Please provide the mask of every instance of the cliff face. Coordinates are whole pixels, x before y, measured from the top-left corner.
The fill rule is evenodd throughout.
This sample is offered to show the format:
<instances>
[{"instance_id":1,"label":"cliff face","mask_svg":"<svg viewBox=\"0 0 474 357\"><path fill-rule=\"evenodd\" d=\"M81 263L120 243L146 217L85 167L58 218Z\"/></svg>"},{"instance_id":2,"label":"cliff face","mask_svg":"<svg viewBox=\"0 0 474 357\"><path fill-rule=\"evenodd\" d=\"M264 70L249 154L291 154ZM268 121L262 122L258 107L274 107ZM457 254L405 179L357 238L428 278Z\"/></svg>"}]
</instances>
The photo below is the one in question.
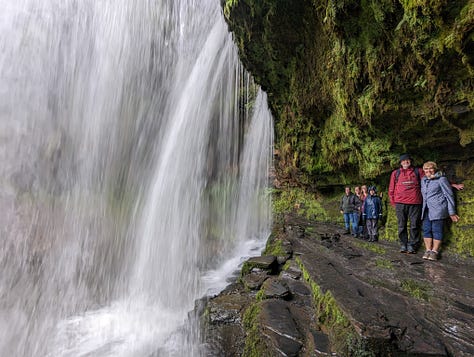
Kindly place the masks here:
<instances>
[{"instance_id":1,"label":"cliff face","mask_svg":"<svg viewBox=\"0 0 474 357\"><path fill-rule=\"evenodd\" d=\"M411 152L418 164L428 160L438 161L457 180L469 179L474 172L474 3L470 0L449 1L417 0L337 0L227 0L224 4L224 13L239 49L243 63L267 93L276 124L277 173L280 180L290 180L302 185L324 186L360 180L381 180L396 166L400 152Z\"/></svg>"}]
</instances>

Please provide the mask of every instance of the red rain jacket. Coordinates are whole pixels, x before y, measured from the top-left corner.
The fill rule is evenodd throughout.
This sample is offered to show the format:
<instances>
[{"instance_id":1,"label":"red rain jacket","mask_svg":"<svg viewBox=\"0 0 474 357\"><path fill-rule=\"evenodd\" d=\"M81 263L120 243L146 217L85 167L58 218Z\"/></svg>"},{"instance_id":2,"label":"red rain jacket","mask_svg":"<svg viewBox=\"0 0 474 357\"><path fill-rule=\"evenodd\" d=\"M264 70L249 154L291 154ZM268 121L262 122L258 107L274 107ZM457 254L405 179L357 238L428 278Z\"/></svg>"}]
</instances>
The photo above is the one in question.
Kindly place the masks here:
<instances>
[{"instance_id":1,"label":"red rain jacket","mask_svg":"<svg viewBox=\"0 0 474 357\"><path fill-rule=\"evenodd\" d=\"M397 203L408 204L422 204L423 201L421 191L420 181L424 174L423 170L420 168L409 167L407 170L400 167L400 173L398 179L396 177L397 170L393 171L390 178L389 189L389 197L391 205L393 206ZM414 170L419 170L420 176L419 174L420 180L418 178Z\"/></svg>"}]
</instances>

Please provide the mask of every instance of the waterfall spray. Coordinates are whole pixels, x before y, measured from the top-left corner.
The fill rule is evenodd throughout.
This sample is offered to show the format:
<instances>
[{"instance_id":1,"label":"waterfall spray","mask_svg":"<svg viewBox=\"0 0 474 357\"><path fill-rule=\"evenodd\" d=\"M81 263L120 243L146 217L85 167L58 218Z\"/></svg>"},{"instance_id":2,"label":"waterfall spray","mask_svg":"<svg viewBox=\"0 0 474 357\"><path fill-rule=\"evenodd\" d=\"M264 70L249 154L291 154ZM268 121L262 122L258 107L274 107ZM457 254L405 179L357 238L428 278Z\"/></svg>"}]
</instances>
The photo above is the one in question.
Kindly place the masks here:
<instances>
[{"instance_id":1,"label":"waterfall spray","mask_svg":"<svg viewBox=\"0 0 474 357\"><path fill-rule=\"evenodd\" d=\"M199 326L185 326L196 299L224 288L226 279L252 249L261 249L268 235L270 223L269 199L266 189L271 156L272 122L264 92L258 91L238 61L237 52L222 17L219 0L163 0L150 1L0 0L3 9L0 15L0 159L0 206L2 210L0 253L0 356L99 356L200 355L199 343L188 335Z\"/></svg>"}]
</instances>

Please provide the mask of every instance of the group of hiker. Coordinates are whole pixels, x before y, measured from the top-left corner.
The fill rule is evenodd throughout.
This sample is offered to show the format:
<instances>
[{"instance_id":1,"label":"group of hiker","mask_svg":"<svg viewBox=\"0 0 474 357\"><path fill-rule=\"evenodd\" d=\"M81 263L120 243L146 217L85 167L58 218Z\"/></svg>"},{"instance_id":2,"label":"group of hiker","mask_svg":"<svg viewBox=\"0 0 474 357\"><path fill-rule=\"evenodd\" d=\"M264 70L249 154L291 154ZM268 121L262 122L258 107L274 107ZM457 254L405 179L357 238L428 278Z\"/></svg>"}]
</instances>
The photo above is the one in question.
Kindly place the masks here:
<instances>
[{"instance_id":1,"label":"group of hiker","mask_svg":"<svg viewBox=\"0 0 474 357\"><path fill-rule=\"evenodd\" d=\"M377 194L377 190L375 186L369 186L363 185L354 187L354 193L351 192L351 187L347 186L345 188L345 193L342 198L340 210L344 217L344 221L346 230L345 234L351 234L351 227L352 229L352 235L357 238L361 238L373 242L378 241L378 221L382 216L382 204L381 197Z\"/></svg>"},{"instance_id":2,"label":"group of hiker","mask_svg":"<svg viewBox=\"0 0 474 357\"><path fill-rule=\"evenodd\" d=\"M390 204L394 207L397 219L400 248L400 253L416 254L420 246L420 233L422 233L426 250L422 258L434 261L438 259L442 240L445 220L449 217L454 223L460 219L456 212L452 187L462 191L464 184L451 184L441 171L439 171L436 163L432 161L425 162L422 169L413 166L413 160L409 154L402 154L399 161L401 166L391 173L388 191ZM378 221L382 216L382 208L381 195L377 195L376 186L365 187L367 186L355 187L353 194L350 187L346 186L341 202L340 210L344 217L344 222L347 234L373 242L378 241Z\"/></svg>"}]
</instances>

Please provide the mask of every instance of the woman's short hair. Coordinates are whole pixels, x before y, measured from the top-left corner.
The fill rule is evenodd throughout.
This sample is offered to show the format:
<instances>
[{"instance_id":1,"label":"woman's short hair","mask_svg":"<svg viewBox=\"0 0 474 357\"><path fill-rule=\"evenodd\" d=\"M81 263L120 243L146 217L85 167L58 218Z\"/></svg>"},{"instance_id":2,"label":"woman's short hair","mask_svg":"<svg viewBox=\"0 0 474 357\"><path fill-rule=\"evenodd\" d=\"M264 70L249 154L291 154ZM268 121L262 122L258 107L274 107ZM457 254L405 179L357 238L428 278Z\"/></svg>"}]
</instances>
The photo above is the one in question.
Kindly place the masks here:
<instances>
[{"instance_id":1,"label":"woman's short hair","mask_svg":"<svg viewBox=\"0 0 474 357\"><path fill-rule=\"evenodd\" d=\"M431 161L428 161L423 164L423 169L427 169L432 168L435 170L437 170L437 164L435 162Z\"/></svg>"}]
</instances>

